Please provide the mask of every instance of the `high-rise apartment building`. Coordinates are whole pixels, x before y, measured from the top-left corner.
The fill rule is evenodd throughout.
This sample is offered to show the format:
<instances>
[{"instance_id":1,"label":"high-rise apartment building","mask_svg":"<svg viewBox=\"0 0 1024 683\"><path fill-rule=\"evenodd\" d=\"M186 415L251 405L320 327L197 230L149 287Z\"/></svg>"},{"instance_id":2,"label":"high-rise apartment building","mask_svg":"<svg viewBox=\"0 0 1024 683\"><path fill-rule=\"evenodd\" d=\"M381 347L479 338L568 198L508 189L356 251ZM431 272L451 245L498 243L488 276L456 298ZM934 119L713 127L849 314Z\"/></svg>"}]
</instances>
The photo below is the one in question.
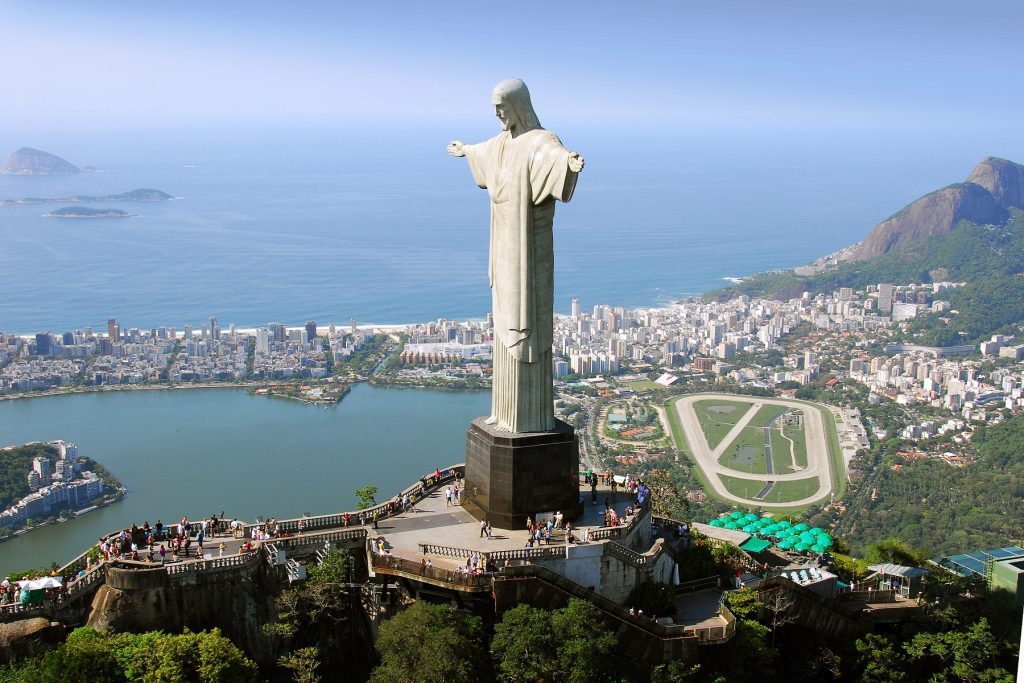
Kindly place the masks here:
<instances>
[{"instance_id":1,"label":"high-rise apartment building","mask_svg":"<svg viewBox=\"0 0 1024 683\"><path fill-rule=\"evenodd\" d=\"M878 284L878 309L881 314L889 314L891 311L894 298L894 288L892 284Z\"/></svg>"},{"instance_id":2,"label":"high-rise apartment building","mask_svg":"<svg viewBox=\"0 0 1024 683\"><path fill-rule=\"evenodd\" d=\"M571 298L571 316L574 318L578 318L580 314L580 310L581 306L579 298Z\"/></svg>"},{"instance_id":3,"label":"high-rise apartment building","mask_svg":"<svg viewBox=\"0 0 1024 683\"><path fill-rule=\"evenodd\" d=\"M117 322L115 318L111 318L107 320L108 335L112 342L118 341L120 337L119 332L119 327Z\"/></svg>"},{"instance_id":4,"label":"high-rise apartment building","mask_svg":"<svg viewBox=\"0 0 1024 683\"><path fill-rule=\"evenodd\" d=\"M307 321L305 324L305 329L308 341L311 343L317 338L317 327L315 321Z\"/></svg>"},{"instance_id":5,"label":"high-rise apartment building","mask_svg":"<svg viewBox=\"0 0 1024 683\"><path fill-rule=\"evenodd\" d=\"M43 333L37 333L35 337L36 341L36 354L42 356L47 356L53 354L52 342L52 338L49 332L45 332Z\"/></svg>"}]
</instances>

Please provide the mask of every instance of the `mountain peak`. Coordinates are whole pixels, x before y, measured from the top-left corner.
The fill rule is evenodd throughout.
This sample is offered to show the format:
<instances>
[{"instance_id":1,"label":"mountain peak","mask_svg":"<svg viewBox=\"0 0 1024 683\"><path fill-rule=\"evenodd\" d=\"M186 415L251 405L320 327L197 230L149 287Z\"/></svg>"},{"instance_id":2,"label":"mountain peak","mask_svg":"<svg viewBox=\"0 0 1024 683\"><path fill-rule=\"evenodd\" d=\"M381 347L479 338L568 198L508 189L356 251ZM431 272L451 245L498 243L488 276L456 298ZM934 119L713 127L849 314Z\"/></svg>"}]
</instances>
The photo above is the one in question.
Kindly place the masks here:
<instances>
[{"instance_id":1,"label":"mountain peak","mask_svg":"<svg viewBox=\"0 0 1024 683\"><path fill-rule=\"evenodd\" d=\"M1017 207L1024 208L1024 166L998 157L987 157L974 168L967 181L982 186L991 193L999 205L1005 207Z\"/></svg>"},{"instance_id":2,"label":"mountain peak","mask_svg":"<svg viewBox=\"0 0 1024 683\"><path fill-rule=\"evenodd\" d=\"M1005 219L1009 207L1024 207L1024 166L998 157L987 157L975 167L965 182L951 185L923 196L875 227L863 242L857 246L850 258L856 261L871 259L918 240L951 232L960 220L966 220L981 224L996 223Z\"/></svg>"}]
</instances>

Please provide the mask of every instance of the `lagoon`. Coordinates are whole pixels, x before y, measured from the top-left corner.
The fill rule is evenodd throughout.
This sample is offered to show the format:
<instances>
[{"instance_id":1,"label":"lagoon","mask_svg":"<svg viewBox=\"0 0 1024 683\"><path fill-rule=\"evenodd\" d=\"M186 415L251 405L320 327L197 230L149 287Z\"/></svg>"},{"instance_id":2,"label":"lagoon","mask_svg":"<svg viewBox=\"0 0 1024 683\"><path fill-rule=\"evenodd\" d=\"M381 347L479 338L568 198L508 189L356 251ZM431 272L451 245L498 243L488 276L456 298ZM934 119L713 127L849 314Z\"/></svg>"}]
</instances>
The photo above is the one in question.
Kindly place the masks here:
<instances>
[{"instance_id":1,"label":"lagoon","mask_svg":"<svg viewBox=\"0 0 1024 683\"><path fill-rule=\"evenodd\" d=\"M251 396L243 389L189 389L104 392L0 401L0 445L61 439L77 443L80 453L95 458L121 480L129 492L122 501L62 524L54 524L0 544L0 576L9 571L67 561L83 551L102 534L138 522L177 521L184 513L193 518L222 513L251 521L258 515L284 518L354 509L354 490L369 483L379 487L379 499L388 498L433 468L464 461L465 431L471 419L489 412L489 392L442 392L357 384L339 405L312 406L285 399Z\"/></svg>"}]
</instances>

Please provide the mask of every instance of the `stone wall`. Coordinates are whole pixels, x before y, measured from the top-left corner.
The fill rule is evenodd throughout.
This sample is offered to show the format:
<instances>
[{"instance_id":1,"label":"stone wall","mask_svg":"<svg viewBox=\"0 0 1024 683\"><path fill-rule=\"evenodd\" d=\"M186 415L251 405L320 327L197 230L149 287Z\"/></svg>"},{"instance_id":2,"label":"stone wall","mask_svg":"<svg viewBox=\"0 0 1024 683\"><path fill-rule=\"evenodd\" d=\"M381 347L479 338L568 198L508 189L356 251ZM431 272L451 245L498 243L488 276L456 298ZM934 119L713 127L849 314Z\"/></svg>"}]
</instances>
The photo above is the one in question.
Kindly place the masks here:
<instances>
[{"instance_id":1,"label":"stone wall","mask_svg":"<svg viewBox=\"0 0 1024 683\"><path fill-rule=\"evenodd\" d=\"M149 569L108 567L106 583L99 588L93 600L87 623L98 630L139 631L160 630L174 632L187 628L196 631L218 627L228 637L261 663L275 659L271 641L262 631L262 625L272 620L274 612L273 600L280 590L280 580L264 561L256 561L219 571L197 571L170 575L162 566Z\"/></svg>"}]
</instances>

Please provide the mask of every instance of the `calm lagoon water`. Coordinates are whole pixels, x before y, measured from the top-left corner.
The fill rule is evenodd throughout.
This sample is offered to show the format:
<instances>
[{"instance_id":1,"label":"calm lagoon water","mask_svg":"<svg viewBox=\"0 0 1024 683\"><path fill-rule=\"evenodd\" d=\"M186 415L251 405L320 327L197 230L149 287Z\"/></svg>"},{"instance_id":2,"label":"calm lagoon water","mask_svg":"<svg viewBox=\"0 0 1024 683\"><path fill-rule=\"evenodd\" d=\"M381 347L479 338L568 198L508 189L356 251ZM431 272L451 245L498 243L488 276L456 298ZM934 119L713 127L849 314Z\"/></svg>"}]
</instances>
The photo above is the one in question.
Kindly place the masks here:
<instances>
[{"instance_id":1,"label":"calm lagoon water","mask_svg":"<svg viewBox=\"0 0 1024 683\"><path fill-rule=\"evenodd\" d=\"M63 524L54 524L0 544L0 573L70 559L106 532L135 523L178 520L184 514L194 517L221 513L250 520L258 515L284 517L340 511L355 507L354 489L369 484L378 485L381 497L391 496L433 468L463 461L465 432L470 420L489 411L489 393L432 392L357 384L340 404L326 408L280 399L247 395L243 389L160 390L98 393L0 402L0 435L3 445L61 438L78 444L80 452L101 462L125 484L130 492L122 501Z\"/></svg>"}]
</instances>

